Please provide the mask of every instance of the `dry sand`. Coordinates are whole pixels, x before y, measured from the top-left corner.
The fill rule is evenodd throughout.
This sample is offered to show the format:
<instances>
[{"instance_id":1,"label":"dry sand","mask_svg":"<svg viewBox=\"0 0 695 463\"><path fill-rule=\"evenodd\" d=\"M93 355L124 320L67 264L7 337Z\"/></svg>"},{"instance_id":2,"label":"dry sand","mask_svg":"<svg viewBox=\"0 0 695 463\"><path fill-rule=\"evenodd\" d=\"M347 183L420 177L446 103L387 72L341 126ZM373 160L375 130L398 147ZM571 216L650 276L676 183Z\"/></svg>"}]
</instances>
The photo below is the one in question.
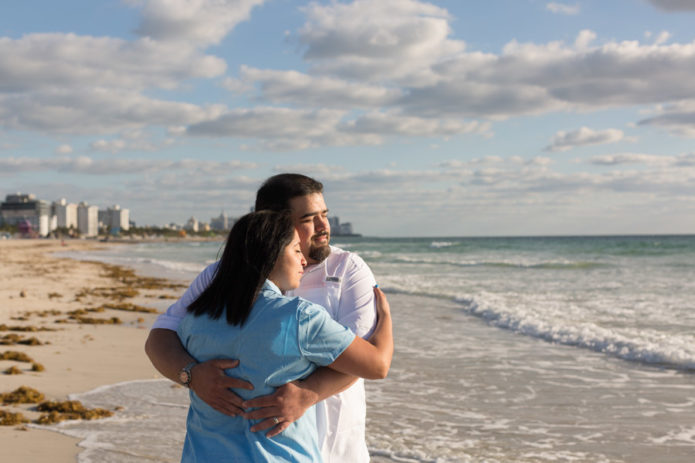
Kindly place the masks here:
<instances>
[{"instance_id":1,"label":"dry sand","mask_svg":"<svg viewBox=\"0 0 695 463\"><path fill-rule=\"evenodd\" d=\"M102 385L137 379L161 378L144 354L144 342L156 314L109 309L85 313L81 316L96 319L120 318L121 324L101 324L81 323L69 316L68 312L111 304L120 309L134 304L140 307L152 307L154 302L177 297L182 291L182 287L167 287L165 281L155 282L123 273L120 268L98 263L52 257L50 253L102 247L108 244L76 240L65 241L65 246L58 240L0 240L0 326L5 325L0 333L0 339L9 334L15 334L25 338L36 337L43 345L0 345L0 354L9 351L23 352L44 367L45 371L33 372L31 363L0 360L0 393L10 392L24 385L42 392L48 400L67 400L68 394L84 392ZM74 462L80 450L77 440L57 433L24 426L0 426L0 446L3 450L3 461L42 462ZM1 405L0 410L22 413L32 421L40 417L34 405ZM51 328L56 331L22 332L12 328L22 327ZM15 366L22 374L5 374L6 369Z\"/></svg>"}]
</instances>

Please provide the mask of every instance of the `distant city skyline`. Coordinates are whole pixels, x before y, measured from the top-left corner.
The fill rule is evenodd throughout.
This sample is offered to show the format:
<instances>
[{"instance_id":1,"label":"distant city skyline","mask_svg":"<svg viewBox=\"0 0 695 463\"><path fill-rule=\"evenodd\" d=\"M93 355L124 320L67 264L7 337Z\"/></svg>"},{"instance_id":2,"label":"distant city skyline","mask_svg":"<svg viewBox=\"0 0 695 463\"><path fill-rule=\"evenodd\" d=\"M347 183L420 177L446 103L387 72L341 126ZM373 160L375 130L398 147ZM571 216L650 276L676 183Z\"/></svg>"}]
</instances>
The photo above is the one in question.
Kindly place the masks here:
<instances>
[{"instance_id":1,"label":"distant city skyline","mask_svg":"<svg viewBox=\"0 0 695 463\"><path fill-rule=\"evenodd\" d=\"M252 207L256 191L266 177L282 172L301 172L324 182L326 201L333 215L349 218L355 230L369 236L491 236L695 233L695 1L681 0L496 0L492 2L393 0L296 1L262 0L106 0L37 0L0 4L0 185L4 192L32 192L39 197L91 198L94 204L127 204L137 223L159 225L225 213L239 217Z\"/></svg>"},{"instance_id":2,"label":"distant city skyline","mask_svg":"<svg viewBox=\"0 0 695 463\"><path fill-rule=\"evenodd\" d=\"M130 217L129 210L116 203L103 209L87 201L71 202L64 198L52 201L38 197L32 193L15 192L4 195L0 201L0 225L22 225L25 221L41 236L46 236L58 229L74 229L87 237L97 236L102 226L114 230L128 231L130 227L157 227L177 230L202 231L228 231L239 217L228 216L224 211L206 221L193 216L182 222L173 221L163 224L139 224ZM338 236L355 235L350 222L341 223L339 216L330 216L329 221L332 234Z\"/></svg>"}]
</instances>

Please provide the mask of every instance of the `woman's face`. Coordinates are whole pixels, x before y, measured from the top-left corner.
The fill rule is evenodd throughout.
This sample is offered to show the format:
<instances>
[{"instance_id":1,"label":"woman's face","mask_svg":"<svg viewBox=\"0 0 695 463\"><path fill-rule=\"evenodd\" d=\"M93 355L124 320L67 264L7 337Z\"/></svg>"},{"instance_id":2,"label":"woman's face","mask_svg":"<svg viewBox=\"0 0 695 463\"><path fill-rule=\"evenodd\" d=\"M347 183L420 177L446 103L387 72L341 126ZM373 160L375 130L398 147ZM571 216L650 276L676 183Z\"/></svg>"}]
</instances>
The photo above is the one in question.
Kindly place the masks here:
<instances>
[{"instance_id":1,"label":"woman's face","mask_svg":"<svg viewBox=\"0 0 695 463\"><path fill-rule=\"evenodd\" d=\"M300 249L300 241L296 230L295 229L291 242L284 248L274 266L268 278L282 291L286 291L294 289L298 287L306 265L306 261Z\"/></svg>"}]
</instances>

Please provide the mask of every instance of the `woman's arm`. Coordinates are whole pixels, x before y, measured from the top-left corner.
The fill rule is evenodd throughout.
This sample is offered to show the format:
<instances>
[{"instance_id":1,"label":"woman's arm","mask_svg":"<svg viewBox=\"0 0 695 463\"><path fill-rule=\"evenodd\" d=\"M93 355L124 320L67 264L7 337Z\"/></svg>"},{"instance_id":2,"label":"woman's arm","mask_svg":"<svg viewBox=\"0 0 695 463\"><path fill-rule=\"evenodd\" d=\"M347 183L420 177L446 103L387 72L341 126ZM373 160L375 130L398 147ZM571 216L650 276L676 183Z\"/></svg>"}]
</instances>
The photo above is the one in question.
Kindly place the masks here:
<instances>
[{"instance_id":1,"label":"woman's arm","mask_svg":"<svg viewBox=\"0 0 695 463\"><path fill-rule=\"evenodd\" d=\"M332 363L328 367L340 372L369 379L382 379L386 377L389 370L393 354L393 342L392 325L389 304L383 292L378 288L374 288L377 308L378 321L374 332L368 341L357 336L344 352Z\"/></svg>"}]
</instances>

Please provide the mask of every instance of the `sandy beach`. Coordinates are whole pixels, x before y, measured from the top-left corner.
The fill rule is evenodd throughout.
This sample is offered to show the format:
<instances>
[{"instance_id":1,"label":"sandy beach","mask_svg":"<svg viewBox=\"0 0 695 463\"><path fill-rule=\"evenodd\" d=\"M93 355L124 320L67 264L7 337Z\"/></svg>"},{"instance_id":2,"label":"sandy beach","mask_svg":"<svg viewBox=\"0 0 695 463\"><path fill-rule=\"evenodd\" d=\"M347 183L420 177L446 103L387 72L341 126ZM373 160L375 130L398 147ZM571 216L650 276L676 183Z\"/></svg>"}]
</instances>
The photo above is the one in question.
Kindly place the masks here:
<instances>
[{"instance_id":1,"label":"sandy beach","mask_svg":"<svg viewBox=\"0 0 695 463\"><path fill-rule=\"evenodd\" d=\"M364 256L388 295L394 315L396 353L387 380L367 382L367 443L374 462L484 461L492 463L537 463L541 462L612 463L690 462L695 448L693 350L694 238L672 237L539 238L535 239L360 239L338 243ZM47 400L66 400L72 393L88 407L100 407L114 413L114 419L65 422L59 430L81 438L83 451L77 439L29 425L0 426L3 461L74 462L78 453L83 461L106 462L179 461L188 402L187 391L161 379L143 353L144 340L156 313L122 311L137 307L165 309L184 289L169 282L188 282L218 254L219 243L185 240L173 242L105 243L82 241L0 241L0 337L38 338L42 345L7 344L0 351L29 355L31 362L0 360L0 393L8 393L24 385L42 392ZM42 415L30 405L1 405L0 411L23 413L31 421ZM120 325L86 323L118 317ZM81 261L51 256L63 252ZM44 371L32 371L33 363L42 364ZM22 374L3 374L14 367ZM37 331L18 331L33 326Z\"/></svg>"},{"instance_id":2,"label":"sandy beach","mask_svg":"<svg viewBox=\"0 0 695 463\"><path fill-rule=\"evenodd\" d=\"M0 336L7 344L0 346L0 353L17 352L26 354L34 362L21 362L12 360L0 360L0 393L11 392L24 385L44 393L46 401L65 401L69 394L87 391L102 385L137 379L161 378L145 357L143 347L149 328L156 314L145 310L164 306L181 292L181 288L161 280L134 277L132 272L97 262L80 261L50 256L54 252L85 250L110 244L75 240L65 241L64 245L58 240L1 240L0 248ZM53 432L36 429L29 425L0 426L0 441L4 461L74 462L79 451L78 440ZM40 416L35 404L7 404L0 407L3 412L20 413L33 422ZM41 345L11 344L7 335L13 334L21 340L36 338ZM32 371L33 363L43 365L43 371ZM18 374L5 373L13 367Z\"/></svg>"}]
</instances>

